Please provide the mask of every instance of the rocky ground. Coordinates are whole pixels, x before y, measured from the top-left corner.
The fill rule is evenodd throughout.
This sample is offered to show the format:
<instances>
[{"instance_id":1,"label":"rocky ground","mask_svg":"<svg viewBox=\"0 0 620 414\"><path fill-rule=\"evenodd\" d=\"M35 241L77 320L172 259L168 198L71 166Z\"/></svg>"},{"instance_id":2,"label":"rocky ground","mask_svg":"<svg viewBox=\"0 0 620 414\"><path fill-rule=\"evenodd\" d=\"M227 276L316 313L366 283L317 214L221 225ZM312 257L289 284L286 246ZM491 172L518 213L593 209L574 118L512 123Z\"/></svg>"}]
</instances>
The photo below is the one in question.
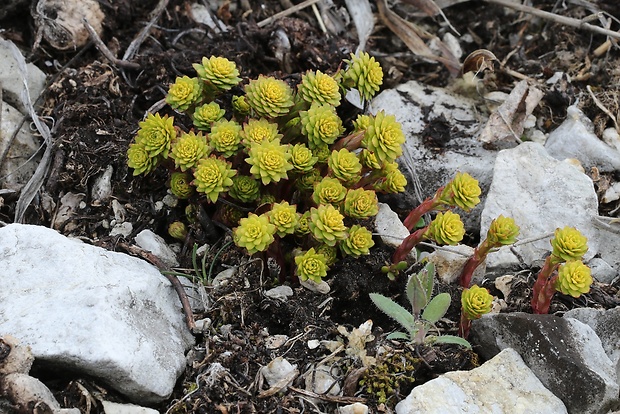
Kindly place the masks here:
<instances>
[{"instance_id":1,"label":"rocky ground","mask_svg":"<svg viewBox=\"0 0 620 414\"><path fill-rule=\"evenodd\" d=\"M333 7L321 4L319 21L310 7L263 25L263 21L292 6L288 1L191 2L183 0L127 2L98 1L99 11L89 15L89 22L97 29L96 19L101 19L99 36L116 60L107 59L93 41L64 50L66 33L45 29L55 17L47 10L22 4L14 10L0 9L0 36L15 43L46 76L45 89L35 104L40 118L52 131L48 170L29 207L20 214L19 191L0 191L0 222L16 221L45 226L109 250L133 254L134 237L146 228L174 243L167 233L168 225L183 215L183 206L167 203L166 170L135 178L126 163L126 152L146 111L164 98L169 84L179 75L193 76L192 64L211 54L235 60L243 78L271 75L296 82L309 69L333 73L361 42L344 1L334 1ZM322 295L292 283L293 295L283 301L264 294L279 284L276 277L231 244L228 230L221 225L213 231L196 225L190 241L178 246L179 269L193 269L192 246L206 244L207 280L230 268L239 269L225 286L207 286L201 303L194 304L195 319L211 321L201 333L197 331L188 366L169 399L155 406L160 412L181 413L269 413L334 412L339 407L357 402L367 405L372 412L390 412L412 389L448 371L469 370L482 364L485 354L451 345L425 347L385 340L386 334L399 327L370 303L368 293L377 292L403 301L404 277L391 283L379 269L389 259L394 248L380 242L364 260L347 258L337 263L329 273L330 292ZM489 111L481 96L489 92L512 92L517 82L526 79L543 93L532 112L538 129L543 135L555 130L567 119L567 108L576 104L593 123L593 132L600 138L620 123L620 67L617 40L482 1L446 2L445 17L427 17L407 1L390 3L391 10L426 31L422 36L430 44L442 38L453 50L459 63L474 50L485 49L498 58L483 75L483 81L468 92L486 120ZM428 88L462 90L455 60L426 58L411 51L412 38L395 34L388 12L372 2L371 9L375 24L364 48L381 62L385 75L383 89L388 90L413 79ZM92 395L126 403L126 398L93 379L69 374L62 377L40 374L64 406L81 408L82 412L100 413L102 406L83 396ZM592 21L617 29L620 10L613 2L540 2L535 7L578 20L602 10L601 21ZM616 278L594 285L592 293L579 300L557 294L550 312L560 314L576 307L612 308L620 302ZM454 120L447 116L428 123L417 134L427 152L440 160L443 153L454 150ZM618 217L618 199L602 199L620 178L613 164L608 170L592 165L585 171L594 184L600 216ZM382 361L375 369L362 369L360 359L312 341L351 341L349 334L371 319L372 329L365 337L365 353ZM530 311L528 294L540 262L514 273L512 295L504 297L503 312ZM265 385L260 369L278 357L284 357L299 370L290 387ZM460 289L449 283L437 283L437 292L450 292L453 303L439 326L443 333L455 333L458 325ZM340 393L309 387L312 369L327 362L332 370L328 375L339 380ZM417 203L413 186L405 197L383 199L402 217ZM400 372L385 401L371 384L385 381L386 372ZM474 247L479 242L480 211L468 226L467 244ZM196 22L195 6L210 4L212 26ZM430 177L420 176L423 198L433 194ZM349 118L361 111L351 104L343 110ZM480 281L496 295L502 294L490 280ZM139 42L134 42L150 20L154 23ZM184 270L197 283L206 275ZM105 197L96 191L107 182L110 186ZM222 366L226 374L213 375L213 366ZM75 200L69 213L61 209L70 199ZM161 113L173 113L170 108L161 108Z\"/></svg>"}]
</instances>

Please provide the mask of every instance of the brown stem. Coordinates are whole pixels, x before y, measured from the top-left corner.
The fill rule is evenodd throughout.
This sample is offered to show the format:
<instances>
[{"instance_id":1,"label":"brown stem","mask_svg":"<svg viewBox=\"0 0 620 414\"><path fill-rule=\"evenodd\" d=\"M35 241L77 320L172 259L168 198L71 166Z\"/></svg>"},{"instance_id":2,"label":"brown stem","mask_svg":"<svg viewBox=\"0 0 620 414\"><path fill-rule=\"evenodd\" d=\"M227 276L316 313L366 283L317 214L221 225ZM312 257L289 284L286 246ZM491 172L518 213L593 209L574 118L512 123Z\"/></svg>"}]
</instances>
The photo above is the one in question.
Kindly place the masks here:
<instances>
[{"instance_id":1,"label":"brown stem","mask_svg":"<svg viewBox=\"0 0 620 414\"><path fill-rule=\"evenodd\" d=\"M553 256L548 256L543 267L539 273L536 281L533 287L533 292L531 302L532 309L534 314L545 314L549 312L550 302L555 292L555 281L558 276L551 277L554 271L556 270L560 263L556 263L553 259Z\"/></svg>"},{"instance_id":2,"label":"brown stem","mask_svg":"<svg viewBox=\"0 0 620 414\"><path fill-rule=\"evenodd\" d=\"M408 230L411 231L419 221L423 215L433 210L437 206L436 202L439 194L440 194L444 187L440 187L433 198L428 198L422 202L419 206L412 210L409 214L405 219L403 223Z\"/></svg>"},{"instance_id":3,"label":"brown stem","mask_svg":"<svg viewBox=\"0 0 620 414\"><path fill-rule=\"evenodd\" d=\"M403 241L393 254L392 263L397 264L405 260L414 247L423 239L426 232L429 226L427 226L412 233L407 237Z\"/></svg>"},{"instance_id":4,"label":"brown stem","mask_svg":"<svg viewBox=\"0 0 620 414\"><path fill-rule=\"evenodd\" d=\"M461 313L459 327L458 333L460 337L466 339L468 338L471 326L471 320L467 318L462 308L461 309Z\"/></svg>"},{"instance_id":5,"label":"brown stem","mask_svg":"<svg viewBox=\"0 0 620 414\"><path fill-rule=\"evenodd\" d=\"M459 278L459 283L462 287L466 288L470 287L472 277L474 272L479 265L483 263L492 247L485 238L482 244L478 246L475 250L473 255L468 259L464 266Z\"/></svg>"}]
</instances>

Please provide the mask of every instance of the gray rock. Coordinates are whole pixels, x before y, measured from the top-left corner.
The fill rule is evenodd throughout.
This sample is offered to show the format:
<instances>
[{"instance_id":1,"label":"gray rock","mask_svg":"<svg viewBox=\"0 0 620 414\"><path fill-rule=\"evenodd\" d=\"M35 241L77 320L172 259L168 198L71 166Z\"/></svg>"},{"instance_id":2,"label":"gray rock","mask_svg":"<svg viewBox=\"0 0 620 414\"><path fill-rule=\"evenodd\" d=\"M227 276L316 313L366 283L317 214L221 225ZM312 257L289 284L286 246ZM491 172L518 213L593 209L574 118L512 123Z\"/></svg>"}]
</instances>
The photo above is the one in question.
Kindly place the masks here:
<instances>
[{"instance_id":1,"label":"gray rock","mask_svg":"<svg viewBox=\"0 0 620 414\"><path fill-rule=\"evenodd\" d=\"M375 218L375 229L384 243L389 246L397 248L410 233L404 225L396 213L392 210L388 204L383 203L379 203L379 211Z\"/></svg>"},{"instance_id":2,"label":"gray rock","mask_svg":"<svg viewBox=\"0 0 620 414\"><path fill-rule=\"evenodd\" d=\"M18 65L9 46L10 42L0 39L0 82L3 92L3 99L15 107L24 115L29 115L28 111L22 102L21 96L24 89L24 85ZM30 99L33 104L42 92L45 85L46 76L39 68L29 62L26 66L27 71L26 78Z\"/></svg>"},{"instance_id":3,"label":"gray rock","mask_svg":"<svg viewBox=\"0 0 620 414\"><path fill-rule=\"evenodd\" d=\"M173 250L168 246L163 238L150 230L146 229L136 235L135 239L137 245L143 249L148 251L160 259L166 264L172 267L178 267L179 263Z\"/></svg>"},{"instance_id":4,"label":"gray rock","mask_svg":"<svg viewBox=\"0 0 620 414\"><path fill-rule=\"evenodd\" d=\"M105 414L157 414L158 412L156 410L136 405L130 404L121 404L103 400L101 401Z\"/></svg>"},{"instance_id":5,"label":"gray rock","mask_svg":"<svg viewBox=\"0 0 620 414\"><path fill-rule=\"evenodd\" d=\"M517 352L509 347L481 366L470 371L457 371L449 372L414 389L405 400L398 403L395 409L396 414L458 414L465 413L512 414L516 413L527 414L558 414L567 413L566 408L560 399L544 387L540 380L536 377L523 361Z\"/></svg>"},{"instance_id":6,"label":"gray rock","mask_svg":"<svg viewBox=\"0 0 620 414\"><path fill-rule=\"evenodd\" d=\"M444 246L434 251L428 256L428 260L435 265L437 278L444 283L454 283L458 280L461 273L466 262L474 253L474 248L466 245L457 245L455 246ZM483 262L474 272L472 279L472 284L483 279L485 271L485 265Z\"/></svg>"},{"instance_id":7,"label":"gray rock","mask_svg":"<svg viewBox=\"0 0 620 414\"><path fill-rule=\"evenodd\" d=\"M293 296L294 292L290 286L281 285L265 291L265 296L266 296L272 299L278 299L284 301L286 301L289 297Z\"/></svg>"},{"instance_id":8,"label":"gray rock","mask_svg":"<svg viewBox=\"0 0 620 414\"><path fill-rule=\"evenodd\" d=\"M168 398L185 366L184 352L193 344L193 337L186 326L178 297L167 279L154 267L144 261L121 253L111 252L67 238L48 228L37 226L12 224L0 229L0 261L4 270L0 273L0 324L4 333L15 336L30 347L37 361L48 366L67 368L96 377L130 398L143 403L157 402Z\"/></svg>"},{"instance_id":9,"label":"gray rock","mask_svg":"<svg viewBox=\"0 0 620 414\"><path fill-rule=\"evenodd\" d=\"M592 219L598 212L597 196L591 179L570 164L559 161L548 155L540 144L526 142L513 149L500 151L495 162L493 181L489 190L482 215L480 233L481 239L485 237L491 221L501 214L513 218L520 229L519 240L540 239L513 247L527 266L544 259L551 249L550 240L555 229L567 226L575 227L588 238L589 250L584 257L586 261L598 252L599 239L596 230L592 225ZM510 249L503 249L498 252L489 254L487 260L487 271L497 275L511 264L518 266L519 260Z\"/></svg>"},{"instance_id":10,"label":"gray rock","mask_svg":"<svg viewBox=\"0 0 620 414\"><path fill-rule=\"evenodd\" d=\"M603 414L618 404L619 389L614 365L605 352L598 336L589 326L571 318L562 318L551 315L534 315L521 313L487 314L472 323L470 342L478 346L480 355L486 359L493 357L503 349L512 348L516 350L545 387L562 400L571 414Z\"/></svg>"},{"instance_id":11,"label":"gray rock","mask_svg":"<svg viewBox=\"0 0 620 414\"><path fill-rule=\"evenodd\" d=\"M577 158L585 168L597 167L602 172L608 172L620 170L620 152L608 145L597 137L594 133L594 128L592 122L574 105L567 108L567 118L557 129L550 133L545 145L545 147L550 155L559 160L570 158Z\"/></svg>"},{"instance_id":12,"label":"gray rock","mask_svg":"<svg viewBox=\"0 0 620 414\"><path fill-rule=\"evenodd\" d=\"M611 284L618 276L618 271L609 264L604 260L600 258L592 258L587 264L591 269L592 276L600 283Z\"/></svg>"}]
</instances>

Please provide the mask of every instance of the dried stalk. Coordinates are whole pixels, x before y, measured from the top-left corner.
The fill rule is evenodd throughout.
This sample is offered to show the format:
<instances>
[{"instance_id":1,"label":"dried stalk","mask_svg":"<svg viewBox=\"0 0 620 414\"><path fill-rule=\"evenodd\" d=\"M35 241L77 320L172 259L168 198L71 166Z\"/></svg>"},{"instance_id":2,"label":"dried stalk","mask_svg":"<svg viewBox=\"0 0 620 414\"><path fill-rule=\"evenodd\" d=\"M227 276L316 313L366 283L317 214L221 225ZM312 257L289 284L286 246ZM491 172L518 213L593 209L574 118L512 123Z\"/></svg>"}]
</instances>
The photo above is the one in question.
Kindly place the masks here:
<instances>
[{"instance_id":1,"label":"dried stalk","mask_svg":"<svg viewBox=\"0 0 620 414\"><path fill-rule=\"evenodd\" d=\"M321 0L306 0L299 4L282 11L258 23L258 27L263 27L267 25L280 18L285 17L296 12L300 10L316 3Z\"/></svg>"},{"instance_id":2,"label":"dried stalk","mask_svg":"<svg viewBox=\"0 0 620 414\"><path fill-rule=\"evenodd\" d=\"M136 63L130 62L116 58L113 54L100 38L92 26L91 26L85 17L82 22L89 33L91 39L94 43L97 48L113 65L129 69L140 69L140 65Z\"/></svg>"}]
</instances>

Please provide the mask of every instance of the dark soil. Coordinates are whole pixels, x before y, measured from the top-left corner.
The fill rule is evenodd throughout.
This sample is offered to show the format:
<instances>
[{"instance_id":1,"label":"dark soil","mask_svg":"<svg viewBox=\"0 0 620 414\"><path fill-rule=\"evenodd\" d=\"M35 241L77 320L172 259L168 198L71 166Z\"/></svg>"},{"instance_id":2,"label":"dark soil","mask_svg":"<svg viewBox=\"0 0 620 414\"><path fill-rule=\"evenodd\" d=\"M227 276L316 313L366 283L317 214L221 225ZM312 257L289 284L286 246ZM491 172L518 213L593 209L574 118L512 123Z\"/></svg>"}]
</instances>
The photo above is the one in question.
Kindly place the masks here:
<instances>
[{"instance_id":1,"label":"dark soil","mask_svg":"<svg viewBox=\"0 0 620 414\"><path fill-rule=\"evenodd\" d=\"M183 203L174 208L157 209L154 202L166 196L168 173L162 169L148 176L133 177L126 163L126 152L146 111L166 96L168 85L181 75L195 76L191 65L205 56L218 55L235 61L245 79L271 74L295 84L305 70L316 69L332 74L358 45L352 23L338 36L323 34L309 8L260 29L256 23L284 9L278 1L248 1L252 11L247 13L235 2L222 2L217 14L229 27L229 33L217 34L188 18L189 0L171 0L134 60L140 70L121 69L105 59L92 44L71 52L57 52L44 41L33 51L36 35L28 9L16 12L0 22L3 36L27 51L29 59L49 75L50 82L39 104L40 113L54 130L53 163L40 192L58 203L64 193L85 193L87 207L57 230L116 251L146 227L172 242L166 231L168 224L183 215ZM250 262L239 248L223 248L214 264L213 275L229 266L240 266L229 288L211 292L212 302L198 318L209 317L213 325L206 335L199 335L185 376L181 378L171 399L156 409L176 413L273 413L334 412L336 407L355 401L367 402L373 412L387 412L414 387L449 370L470 369L481 363L474 352L466 352L457 346L419 347L385 340L385 334L399 327L372 305L367 294L377 291L406 305L403 295L405 275L391 283L380 270L393 252L378 243L366 259L343 259L329 272L330 295L314 293L288 280L296 294L285 302L264 297L263 291L278 284L277 275L262 271L259 261ZM489 89L510 92L516 80L504 67L535 79L547 79L558 71L564 71L575 81L548 88L536 114L548 132L565 120L567 106L580 99L585 113L595 121L598 133L612 124L584 88L593 84L597 98L618 114L619 54L616 45L600 57L592 57L592 50L606 41L604 37L505 10L484 2L472 1L444 9L449 22L462 34L470 33L471 43L461 42L465 55L477 49L489 49L504 63L484 79ZM378 358L378 366L389 362L385 355L405 355L412 365L404 371L413 380L402 382L392 390L385 405L358 380L382 378L380 372L359 370L362 365L341 353L332 363L341 378L346 379L344 397L319 396L315 403L302 393L305 378L298 376L289 390L265 395L268 386L260 381L258 371L277 356L284 356L303 373L331 353L324 347L309 349L308 340L346 341L337 326L352 330L371 318L374 338L367 346L368 354ZM386 89L411 79L442 87L453 80L444 66L414 56L395 35L379 22L366 49L383 64ZM100 0L106 18L103 41L120 57L148 20L157 1L116 1ZM79 407L85 412L100 413L102 408L87 396L124 400L93 379L69 376L48 381L66 407ZM109 222L114 218L111 203L95 203L89 195L94 179L109 166L113 166L113 197L127 209L126 221L133 223L133 233L125 240L109 236ZM613 307L619 303L617 287L597 285L579 301L556 294L551 310L558 313L579 306ZM508 311L529 311L529 294L537 269L527 269L514 280L511 297L505 298ZM416 17L415 10L404 2L395 4L394 11L441 37L450 30L440 19ZM452 306L439 327L444 333L455 334L458 325L460 289L440 284L436 291L452 293ZM55 213L37 196L23 221L50 227ZM196 225L192 235L196 243L211 242L211 261L228 233L218 226L216 234ZM427 144L440 149L451 133L442 122L428 126L424 133ZM291 41L291 51L283 58L276 57L276 29L283 30ZM16 200L7 198L0 205L0 221L12 222ZM580 19L590 12L572 4L555 12ZM288 335L288 339L280 348L268 349L265 339L276 334ZM180 258L183 266L191 268L191 243L187 243ZM597 174L595 182L601 195L609 184L609 177ZM599 1L601 9L620 17L617 7ZM537 1L539 8L552 11L556 1ZM218 362L226 371L218 376L210 370ZM401 213L412 207L411 200L395 209ZM602 214L615 210L617 205L602 205ZM349 118L356 112L349 107L342 116ZM484 285L501 297L490 281ZM188 129L192 121L180 119ZM335 0L337 7L344 7L344 1ZM167 107L159 112L173 114Z\"/></svg>"}]
</instances>

